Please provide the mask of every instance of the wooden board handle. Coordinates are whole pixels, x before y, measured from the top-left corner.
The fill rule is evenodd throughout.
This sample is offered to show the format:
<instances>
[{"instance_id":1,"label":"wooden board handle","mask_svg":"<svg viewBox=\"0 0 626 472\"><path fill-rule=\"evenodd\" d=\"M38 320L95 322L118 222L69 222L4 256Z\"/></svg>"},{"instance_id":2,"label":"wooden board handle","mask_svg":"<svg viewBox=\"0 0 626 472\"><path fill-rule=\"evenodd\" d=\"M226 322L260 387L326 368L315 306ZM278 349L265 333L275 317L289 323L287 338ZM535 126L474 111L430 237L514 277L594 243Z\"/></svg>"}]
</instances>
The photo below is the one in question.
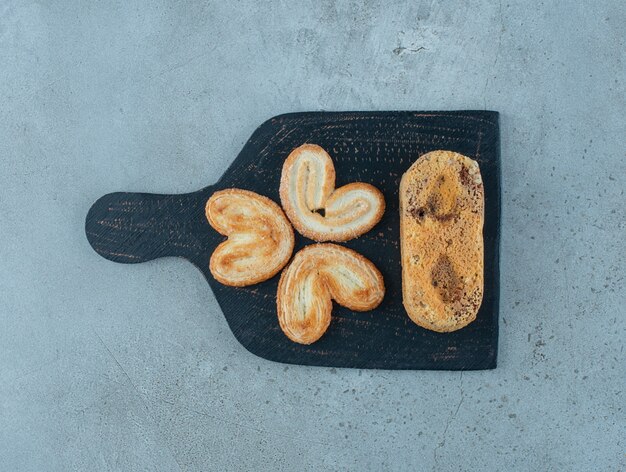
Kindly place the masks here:
<instances>
[{"instance_id":1,"label":"wooden board handle","mask_svg":"<svg viewBox=\"0 0 626 472\"><path fill-rule=\"evenodd\" d=\"M194 262L207 253L212 233L204 214L204 203L212 192L209 187L198 192L176 195L168 195L137 193L113 193L103 196L93 204L87 215L85 229L89 243L98 254L112 261L123 263L137 263L168 256L184 257ZM206 238L201 237L206 233Z\"/></svg>"}]
</instances>

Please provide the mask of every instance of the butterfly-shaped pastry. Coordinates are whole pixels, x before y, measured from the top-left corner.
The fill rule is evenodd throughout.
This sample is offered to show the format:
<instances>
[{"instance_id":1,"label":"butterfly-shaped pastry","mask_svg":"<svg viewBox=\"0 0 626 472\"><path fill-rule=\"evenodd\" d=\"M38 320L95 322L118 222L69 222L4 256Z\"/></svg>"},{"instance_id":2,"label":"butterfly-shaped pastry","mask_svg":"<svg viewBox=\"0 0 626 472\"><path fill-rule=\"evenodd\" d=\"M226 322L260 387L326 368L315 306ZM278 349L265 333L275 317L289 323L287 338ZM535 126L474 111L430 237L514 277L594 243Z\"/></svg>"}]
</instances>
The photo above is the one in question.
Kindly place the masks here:
<instances>
[{"instance_id":1,"label":"butterfly-shaped pastry","mask_svg":"<svg viewBox=\"0 0 626 472\"><path fill-rule=\"evenodd\" d=\"M347 184L339 188L335 189L335 169L332 159L324 149L319 146L311 144L304 144L291 152L284 163L282 171L280 187L280 198L284 211L298 232L306 237L319 242L328 241L347 241L368 232L382 217L385 207L385 202L382 193L372 185L360 182Z\"/></svg>"},{"instance_id":2,"label":"butterfly-shaped pastry","mask_svg":"<svg viewBox=\"0 0 626 472\"><path fill-rule=\"evenodd\" d=\"M280 327L288 338L300 344L310 344L316 341L325 333L331 322L332 300L353 311L367 311L375 308L382 302L385 292L383 277L373 263L353 250L333 244L315 244L306 247L299 251L282 274L279 282L277 296L277 310Z\"/></svg>"},{"instance_id":3,"label":"butterfly-shaped pastry","mask_svg":"<svg viewBox=\"0 0 626 472\"><path fill-rule=\"evenodd\" d=\"M217 247L210 258L210 270L215 279L226 285L235 286L245 286L255 284L271 278L283 268L291 256L294 245L294 235L291 225L278 205L268 198L247 190L235 189L228 189L214 192L206 204L206 216L211 226L217 231L228 238Z\"/></svg>"}]
</instances>

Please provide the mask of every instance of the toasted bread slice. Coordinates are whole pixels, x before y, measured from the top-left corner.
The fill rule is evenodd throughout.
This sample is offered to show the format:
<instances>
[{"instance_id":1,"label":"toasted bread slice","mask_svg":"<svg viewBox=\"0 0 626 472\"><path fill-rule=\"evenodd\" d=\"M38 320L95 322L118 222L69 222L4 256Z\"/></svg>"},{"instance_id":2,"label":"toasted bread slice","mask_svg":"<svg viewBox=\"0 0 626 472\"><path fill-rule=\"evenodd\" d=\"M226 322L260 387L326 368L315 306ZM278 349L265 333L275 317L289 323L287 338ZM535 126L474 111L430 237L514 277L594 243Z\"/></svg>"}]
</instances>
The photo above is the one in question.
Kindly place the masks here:
<instances>
[{"instance_id":1,"label":"toasted bread slice","mask_svg":"<svg viewBox=\"0 0 626 472\"><path fill-rule=\"evenodd\" d=\"M367 183L350 183L335 190L335 169L332 159L324 149L317 145L305 144L292 151L284 163L281 176L280 193L281 202L286 214L298 232L306 237L319 242L326 241L346 241L357 237L369 231L382 217L385 207L384 197L378 189Z\"/></svg>"},{"instance_id":2,"label":"toasted bread slice","mask_svg":"<svg viewBox=\"0 0 626 472\"><path fill-rule=\"evenodd\" d=\"M235 189L227 189L214 193L206 203L206 216L211 226L217 231L229 238L217 247L210 258L210 272L222 284L233 286L245 286L259 283L272 277L285 266L291 256L294 245L294 235L291 225L279 206L268 198L247 190Z\"/></svg>"},{"instance_id":3,"label":"toasted bread slice","mask_svg":"<svg viewBox=\"0 0 626 472\"><path fill-rule=\"evenodd\" d=\"M480 170L477 162L463 155L449 151L433 151L420 157L403 176L400 185L401 254L403 297L403 304L410 318L418 325L433 331L448 332L463 328L475 319L483 298L483 247L484 193Z\"/></svg>"},{"instance_id":4,"label":"toasted bread slice","mask_svg":"<svg viewBox=\"0 0 626 472\"><path fill-rule=\"evenodd\" d=\"M331 320L332 300L354 311L365 311L373 309L380 304L384 297L385 289L382 276L373 263L353 250L333 244L318 244L308 246L299 251L282 274L279 282L277 296L277 310L280 327L288 338L300 344L310 344L316 341L326 332Z\"/></svg>"}]
</instances>

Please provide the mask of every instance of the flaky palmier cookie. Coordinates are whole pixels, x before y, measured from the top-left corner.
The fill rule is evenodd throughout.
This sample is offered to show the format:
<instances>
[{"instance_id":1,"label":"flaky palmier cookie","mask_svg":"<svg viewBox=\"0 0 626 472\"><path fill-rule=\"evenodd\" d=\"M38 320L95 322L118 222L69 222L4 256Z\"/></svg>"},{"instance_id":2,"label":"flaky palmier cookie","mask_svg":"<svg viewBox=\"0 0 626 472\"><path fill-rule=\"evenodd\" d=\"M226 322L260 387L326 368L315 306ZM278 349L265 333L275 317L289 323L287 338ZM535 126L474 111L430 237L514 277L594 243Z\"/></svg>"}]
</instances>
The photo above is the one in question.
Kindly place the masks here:
<instances>
[{"instance_id":1,"label":"flaky palmier cookie","mask_svg":"<svg viewBox=\"0 0 626 472\"><path fill-rule=\"evenodd\" d=\"M400 185L400 228L403 298L403 303L410 318L419 326L439 332L450 332L464 327L475 319L483 298L483 257L484 190L478 162L452 151L432 151L420 157L403 176Z\"/></svg>"},{"instance_id":2,"label":"flaky palmier cookie","mask_svg":"<svg viewBox=\"0 0 626 472\"><path fill-rule=\"evenodd\" d=\"M335 171L333 161L326 151L318 145L304 144L291 152L284 163L281 176L280 193L281 202L286 214L298 232L307 237L316 241L346 241L362 235L371 229L382 217L385 207L384 197L378 189L367 183L350 183L335 190Z\"/></svg>"},{"instance_id":3,"label":"flaky palmier cookie","mask_svg":"<svg viewBox=\"0 0 626 472\"><path fill-rule=\"evenodd\" d=\"M228 238L217 247L210 258L210 270L215 279L223 284L233 286L245 286L259 283L272 277L285 266L292 254L294 243L294 235L291 225L278 205L270 199L250 191L238 189L227 189L214 193L206 203L206 216L211 226L217 231Z\"/></svg>"},{"instance_id":4,"label":"flaky palmier cookie","mask_svg":"<svg viewBox=\"0 0 626 472\"><path fill-rule=\"evenodd\" d=\"M385 289L382 276L373 263L353 250L333 244L317 244L308 246L299 251L282 274L279 282L277 296L277 310L280 327L288 338L300 344L310 344L318 340L326 331L331 321L332 300L349 309L356 311L365 311L373 309L381 303L384 297Z\"/></svg>"}]
</instances>

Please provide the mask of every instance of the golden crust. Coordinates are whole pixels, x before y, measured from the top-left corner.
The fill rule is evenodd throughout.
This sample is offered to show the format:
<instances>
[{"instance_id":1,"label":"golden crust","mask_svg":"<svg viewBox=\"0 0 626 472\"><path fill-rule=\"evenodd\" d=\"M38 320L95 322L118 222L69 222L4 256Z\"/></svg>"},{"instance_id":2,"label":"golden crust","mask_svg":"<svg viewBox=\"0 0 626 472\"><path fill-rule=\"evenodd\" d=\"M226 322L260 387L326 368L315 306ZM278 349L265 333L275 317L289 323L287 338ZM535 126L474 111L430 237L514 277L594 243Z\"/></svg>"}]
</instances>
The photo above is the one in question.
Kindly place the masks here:
<instances>
[{"instance_id":1,"label":"golden crust","mask_svg":"<svg viewBox=\"0 0 626 472\"><path fill-rule=\"evenodd\" d=\"M354 311L367 311L376 307L383 301L385 290L383 277L373 263L353 250L333 244L314 244L306 247L299 251L282 274L279 282L277 294L277 310L280 327L288 338L300 344L310 344L316 341L326 332L331 320L332 300Z\"/></svg>"},{"instance_id":2,"label":"golden crust","mask_svg":"<svg viewBox=\"0 0 626 472\"><path fill-rule=\"evenodd\" d=\"M335 171L333 161L324 149L314 144L305 144L292 151L283 164L280 187L281 202L286 214L298 232L306 237L319 242L328 241L346 241L357 237L369 231L381 219L385 209L384 197L378 189L367 183L350 183L335 190Z\"/></svg>"},{"instance_id":3,"label":"golden crust","mask_svg":"<svg viewBox=\"0 0 626 472\"><path fill-rule=\"evenodd\" d=\"M400 186L401 252L402 269L403 303L410 318L418 325L434 331L447 332L458 330L473 321L482 302L483 290L483 251L484 193L482 180L477 162L463 155L449 151L434 151L420 157L403 176Z\"/></svg>"},{"instance_id":4,"label":"golden crust","mask_svg":"<svg viewBox=\"0 0 626 472\"><path fill-rule=\"evenodd\" d=\"M207 202L205 210L210 225L217 231L228 238L217 247L210 258L210 270L215 279L223 284L231 286L245 286L255 284L271 278L285 266L291 256L294 245L294 234L290 224L279 206L268 198L247 190L235 189L226 189L214 193Z\"/></svg>"}]
</instances>

